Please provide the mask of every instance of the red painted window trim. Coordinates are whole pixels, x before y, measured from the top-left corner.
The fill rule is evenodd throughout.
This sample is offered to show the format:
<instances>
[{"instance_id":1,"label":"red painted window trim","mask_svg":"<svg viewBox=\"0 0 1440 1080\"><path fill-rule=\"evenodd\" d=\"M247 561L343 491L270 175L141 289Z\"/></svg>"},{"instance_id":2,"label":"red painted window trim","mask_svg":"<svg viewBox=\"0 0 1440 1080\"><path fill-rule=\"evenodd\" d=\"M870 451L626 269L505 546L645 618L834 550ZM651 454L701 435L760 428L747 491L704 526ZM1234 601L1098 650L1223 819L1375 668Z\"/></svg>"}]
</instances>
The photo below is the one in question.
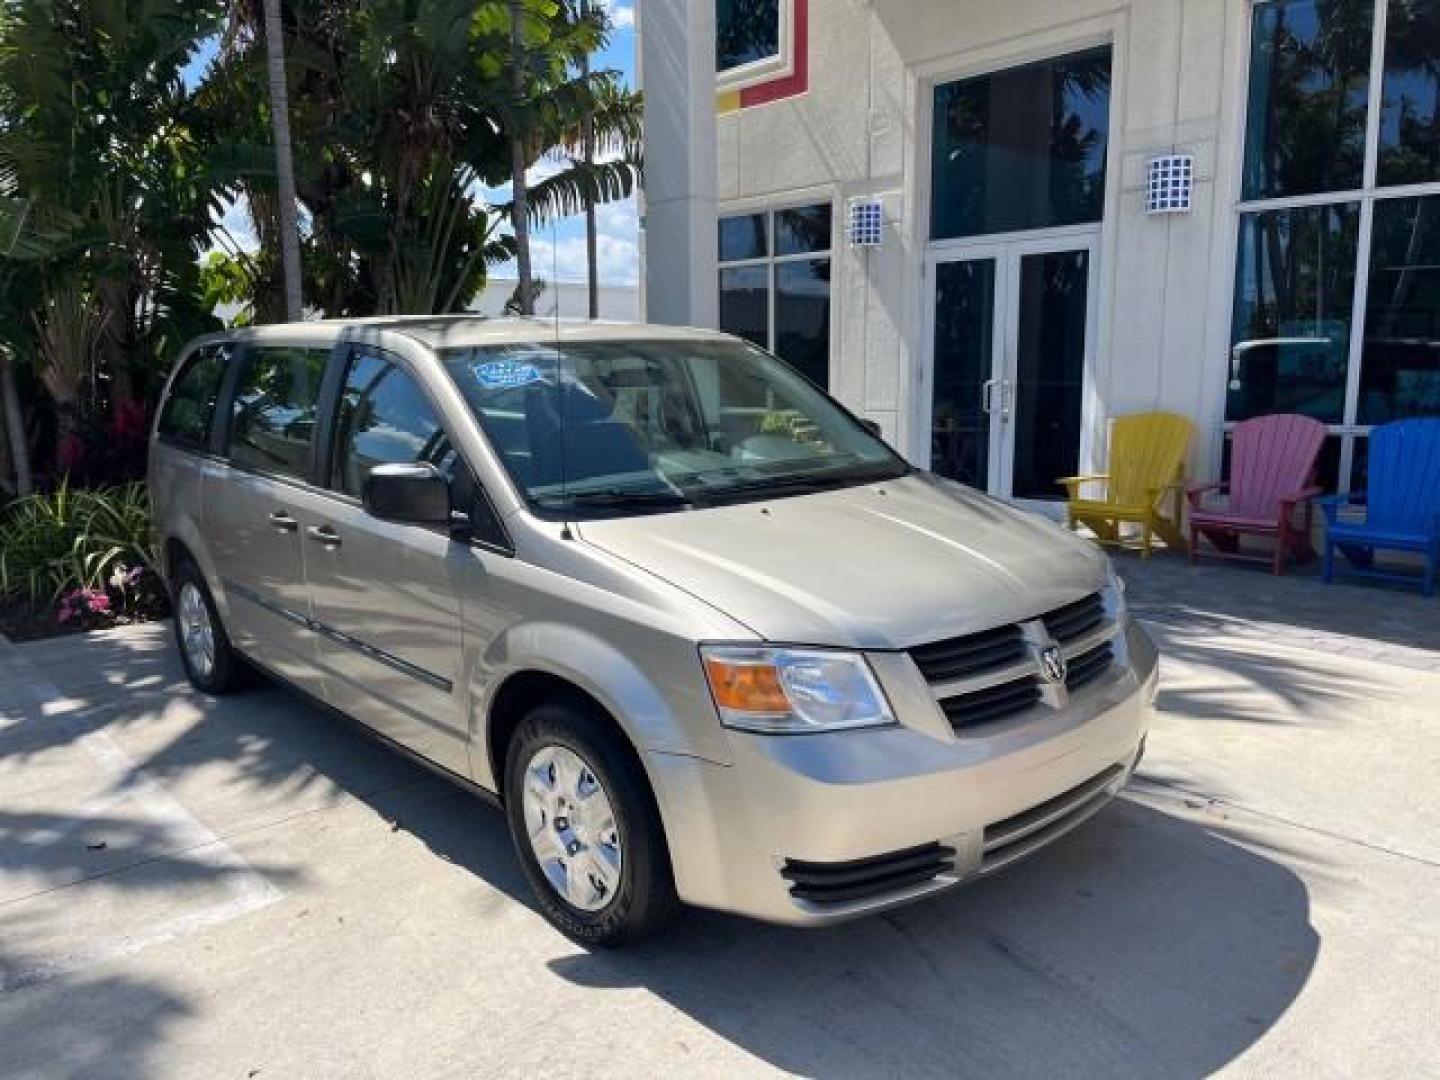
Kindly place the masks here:
<instances>
[{"instance_id":1,"label":"red painted window trim","mask_svg":"<svg viewBox=\"0 0 1440 1080\"><path fill-rule=\"evenodd\" d=\"M740 92L740 105L741 109L785 99L805 93L808 89L808 0L792 0L794 46L793 73L786 77L762 84L743 88Z\"/></svg>"}]
</instances>

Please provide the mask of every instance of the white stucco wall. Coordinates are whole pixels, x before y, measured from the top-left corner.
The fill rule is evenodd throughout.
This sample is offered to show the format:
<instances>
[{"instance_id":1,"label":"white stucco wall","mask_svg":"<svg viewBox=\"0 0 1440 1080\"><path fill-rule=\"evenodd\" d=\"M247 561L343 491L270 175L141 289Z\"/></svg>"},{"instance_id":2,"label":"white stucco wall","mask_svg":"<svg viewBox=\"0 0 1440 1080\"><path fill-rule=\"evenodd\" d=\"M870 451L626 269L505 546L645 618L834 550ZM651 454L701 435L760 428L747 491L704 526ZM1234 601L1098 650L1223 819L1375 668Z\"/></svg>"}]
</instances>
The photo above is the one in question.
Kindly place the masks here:
<instances>
[{"instance_id":1,"label":"white stucco wall","mask_svg":"<svg viewBox=\"0 0 1440 1080\"><path fill-rule=\"evenodd\" d=\"M1200 425L1191 474L1212 474L1218 463L1229 325L1248 0L811 0L810 93L721 117L717 134L721 213L819 195L832 197L837 211L832 366L836 391L847 403L880 422L890 437L919 463L929 458L921 377L931 328L925 324L924 258L928 241L929 104L934 84L1111 42L1114 46L1109 180L1097 278L1100 293L1091 434L1096 453L1082 467L1101 466L1109 417L1159 407L1189 415ZM1196 155L1195 209L1187 215L1151 218L1143 212L1143 178L1150 157L1178 150ZM845 202L856 196L883 196L888 218L884 248L869 252L847 250L838 232Z\"/></svg>"}]
</instances>

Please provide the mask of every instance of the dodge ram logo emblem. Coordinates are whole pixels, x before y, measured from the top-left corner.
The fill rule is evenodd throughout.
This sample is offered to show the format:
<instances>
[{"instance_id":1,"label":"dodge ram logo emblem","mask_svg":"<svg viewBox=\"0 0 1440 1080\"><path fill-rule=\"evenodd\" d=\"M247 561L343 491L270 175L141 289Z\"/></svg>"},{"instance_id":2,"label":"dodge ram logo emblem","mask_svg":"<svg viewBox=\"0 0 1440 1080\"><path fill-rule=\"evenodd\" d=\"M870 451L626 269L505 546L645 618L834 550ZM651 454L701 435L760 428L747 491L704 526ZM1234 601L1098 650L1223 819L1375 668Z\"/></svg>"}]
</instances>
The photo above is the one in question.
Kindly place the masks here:
<instances>
[{"instance_id":1,"label":"dodge ram logo emblem","mask_svg":"<svg viewBox=\"0 0 1440 1080\"><path fill-rule=\"evenodd\" d=\"M1044 649L1040 654L1040 662L1043 675L1048 682L1054 684L1061 684L1065 682L1068 673L1066 659L1058 646L1051 646Z\"/></svg>"}]
</instances>

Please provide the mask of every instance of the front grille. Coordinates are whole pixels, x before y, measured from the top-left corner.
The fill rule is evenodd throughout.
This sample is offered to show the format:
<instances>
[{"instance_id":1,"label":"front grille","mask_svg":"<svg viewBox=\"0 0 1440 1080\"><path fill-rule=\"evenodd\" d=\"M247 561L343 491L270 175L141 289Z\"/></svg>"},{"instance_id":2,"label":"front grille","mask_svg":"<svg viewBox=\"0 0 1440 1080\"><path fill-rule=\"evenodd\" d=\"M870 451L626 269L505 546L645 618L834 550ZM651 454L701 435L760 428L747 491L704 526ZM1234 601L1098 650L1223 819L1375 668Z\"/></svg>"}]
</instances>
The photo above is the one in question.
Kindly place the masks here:
<instances>
[{"instance_id":1,"label":"front grille","mask_svg":"<svg viewBox=\"0 0 1440 1080\"><path fill-rule=\"evenodd\" d=\"M786 860L781 875L791 882L790 892L794 898L818 904L841 904L883 897L905 888L925 883L954 867L955 851L937 842L892 853L848 862L826 863Z\"/></svg>"},{"instance_id":2,"label":"front grille","mask_svg":"<svg viewBox=\"0 0 1440 1080\"><path fill-rule=\"evenodd\" d=\"M1032 707L1041 697L1040 685L1034 676L1027 676L1009 682L944 699L939 704L956 731L999 720Z\"/></svg>"},{"instance_id":3,"label":"front grille","mask_svg":"<svg viewBox=\"0 0 1440 1080\"><path fill-rule=\"evenodd\" d=\"M981 872L988 873L1014 862L1048 843L1080 823L1102 807L1110 798L1109 786L1124 773L1123 765L1115 764L1085 782L1038 805L987 827L984 832Z\"/></svg>"},{"instance_id":4,"label":"front grille","mask_svg":"<svg viewBox=\"0 0 1440 1080\"><path fill-rule=\"evenodd\" d=\"M1102 594L1096 593L1042 616L1043 621L1051 637L1058 642L1065 643L1078 639L1102 624L1107 619Z\"/></svg>"},{"instance_id":5,"label":"front grille","mask_svg":"<svg viewBox=\"0 0 1440 1080\"><path fill-rule=\"evenodd\" d=\"M1103 676L1114 662L1114 651L1111 643L1107 642L1069 661L1066 681L1067 689L1073 692Z\"/></svg>"},{"instance_id":6,"label":"front grille","mask_svg":"<svg viewBox=\"0 0 1440 1080\"><path fill-rule=\"evenodd\" d=\"M910 656L928 682L933 683L972 677L1025 660L1027 649L1020 627L1012 624L987 631L917 647L910 650Z\"/></svg>"}]
</instances>

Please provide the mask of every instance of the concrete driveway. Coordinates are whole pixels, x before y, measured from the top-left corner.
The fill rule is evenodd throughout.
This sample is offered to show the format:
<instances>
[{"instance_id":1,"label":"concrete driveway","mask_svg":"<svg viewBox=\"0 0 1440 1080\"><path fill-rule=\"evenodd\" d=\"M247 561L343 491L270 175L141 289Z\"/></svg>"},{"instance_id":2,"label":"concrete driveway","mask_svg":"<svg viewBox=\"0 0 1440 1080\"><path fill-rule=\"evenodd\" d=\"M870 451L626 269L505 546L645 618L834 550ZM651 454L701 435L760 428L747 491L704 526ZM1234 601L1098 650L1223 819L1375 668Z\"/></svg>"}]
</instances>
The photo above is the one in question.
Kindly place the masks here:
<instances>
[{"instance_id":1,"label":"concrete driveway","mask_svg":"<svg viewBox=\"0 0 1440 1080\"><path fill-rule=\"evenodd\" d=\"M1440 604L1395 594L1158 562L1127 565L1132 599L1166 649L1161 711L1139 782L1110 809L1048 852L999 878L893 915L826 932L794 932L693 912L666 939L629 952L589 954L556 935L529 906L500 815L283 692L269 687L215 704L185 689L163 626L0 650L0 1075L19 1077L753 1076L785 1072L819 1077L952 1076L1440 1076Z\"/></svg>"}]
</instances>

